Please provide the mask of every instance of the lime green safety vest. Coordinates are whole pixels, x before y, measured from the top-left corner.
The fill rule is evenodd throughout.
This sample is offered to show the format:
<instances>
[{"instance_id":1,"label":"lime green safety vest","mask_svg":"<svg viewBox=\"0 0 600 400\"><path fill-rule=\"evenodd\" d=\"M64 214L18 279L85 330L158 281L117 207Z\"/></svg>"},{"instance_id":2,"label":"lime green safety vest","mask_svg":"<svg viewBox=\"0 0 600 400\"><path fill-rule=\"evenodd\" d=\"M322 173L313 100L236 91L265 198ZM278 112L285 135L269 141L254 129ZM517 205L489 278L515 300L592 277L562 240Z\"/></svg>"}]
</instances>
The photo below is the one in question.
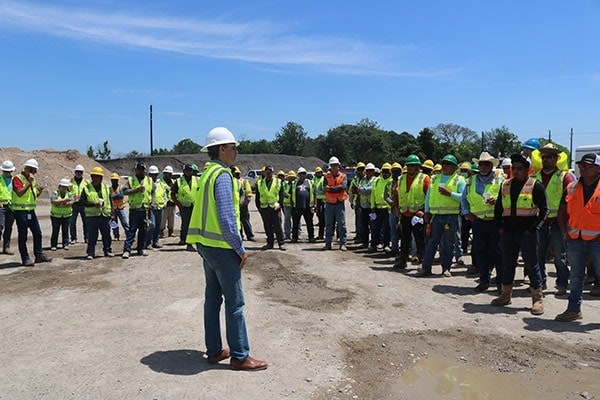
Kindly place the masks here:
<instances>
[{"instance_id":1,"label":"lime green safety vest","mask_svg":"<svg viewBox=\"0 0 600 400\"><path fill-rule=\"evenodd\" d=\"M318 200L325 200L325 194L323 186L324 184L324 176L319 177L321 178L315 176L313 180L313 184L315 189L315 195Z\"/></svg>"},{"instance_id":2,"label":"lime green safety vest","mask_svg":"<svg viewBox=\"0 0 600 400\"><path fill-rule=\"evenodd\" d=\"M313 188L313 183L308 179L304 179L307 184L309 191L310 191L309 196L309 207L311 207L314 205L315 195ZM296 192L297 184L298 180L293 182L292 193L292 199L294 206L295 208L296 206Z\"/></svg>"},{"instance_id":3,"label":"lime green safety vest","mask_svg":"<svg viewBox=\"0 0 600 400\"><path fill-rule=\"evenodd\" d=\"M194 176L191 176L191 180L189 184L183 175L178 180L178 185L177 200L185 207L190 207L193 203L195 198L195 194L197 191L199 186L198 183L198 177Z\"/></svg>"},{"instance_id":4,"label":"lime green safety vest","mask_svg":"<svg viewBox=\"0 0 600 400\"><path fill-rule=\"evenodd\" d=\"M215 162L211 162L208 167L204 170L199 180L198 184L201 189L197 191L194 201L194 205L190 221L186 242L191 244L200 243L206 246L220 248L231 249L231 245L224 238L219 221L216 203L215 190L215 182L219 175L226 174L230 176L232 184L232 200L236 214L237 230L241 230L239 199L239 193L234 183L235 179L232 174L230 169L224 167L219 163Z\"/></svg>"},{"instance_id":5,"label":"lime green safety vest","mask_svg":"<svg viewBox=\"0 0 600 400\"><path fill-rule=\"evenodd\" d=\"M160 210L164 208L166 204L167 199L166 196L168 186L162 180L158 180L155 182L153 182L154 188L154 195L156 208Z\"/></svg>"},{"instance_id":6,"label":"lime green safety vest","mask_svg":"<svg viewBox=\"0 0 600 400\"><path fill-rule=\"evenodd\" d=\"M76 182L74 178L72 178L71 181L71 192L74 197L74 202L78 202L81 195L85 187L89 182L85 179L82 178L82 179L79 184Z\"/></svg>"},{"instance_id":7,"label":"lime green safety vest","mask_svg":"<svg viewBox=\"0 0 600 400\"><path fill-rule=\"evenodd\" d=\"M273 177L270 188L271 189L267 188L266 179L261 179L259 183L257 189L260 195L260 208L274 207L274 204L279 201L279 194L282 182L279 178Z\"/></svg>"},{"instance_id":8,"label":"lime green safety vest","mask_svg":"<svg viewBox=\"0 0 600 400\"><path fill-rule=\"evenodd\" d=\"M141 184L137 176L132 176L128 178L129 189L136 189L142 185L146 187L144 192L138 192L128 195L129 205L130 209L148 209L151 203L152 189L153 188L152 181L149 177L145 176Z\"/></svg>"},{"instance_id":9,"label":"lime green safety vest","mask_svg":"<svg viewBox=\"0 0 600 400\"><path fill-rule=\"evenodd\" d=\"M516 210L516 217L535 217L538 213L538 207L533 202L533 190L536 180L535 178L529 177L521 190L517 199ZM512 202L510 192L511 183L513 179L507 179L502 186L502 196L503 216L508 217L511 215L511 208Z\"/></svg>"},{"instance_id":10,"label":"lime green safety vest","mask_svg":"<svg viewBox=\"0 0 600 400\"><path fill-rule=\"evenodd\" d=\"M286 206L291 206L292 202L292 196L291 191L294 190L295 184L295 180L291 182L285 180L281 182L284 188L284 194L283 205Z\"/></svg>"},{"instance_id":11,"label":"lime green safety vest","mask_svg":"<svg viewBox=\"0 0 600 400\"><path fill-rule=\"evenodd\" d=\"M466 189L467 193L467 200L469 204L470 213L482 219L494 218L494 210L495 206L492 204L486 203L482 193L481 195L476 192L476 184L477 174L469 178ZM488 193L490 197L496 199L502 186L503 178L496 176L491 182L485 185L483 193Z\"/></svg>"},{"instance_id":12,"label":"lime green safety vest","mask_svg":"<svg viewBox=\"0 0 600 400\"><path fill-rule=\"evenodd\" d=\"M558 210L563 193L563 182L567 172L558 170L552 175L545 189L546 193L549 211L547 218L556 218L558 215ZM542 183L542 176L541 171L535 174L534 177Z\"/></svg>"},{"instance_id":13,"label":"lime green safety vest","mask_svg":"<svg viewBox=\"0 0 600 400\"><path fill-rule=\"evenodd\" d=\"M11 204L11 209L15 211L28 211L35 210L36 206L36 201L37 195L36 190L36 182L34 179L31 183L31 185L21 197L17 196L16 192L14 189L14 180L13 183L13 188ZM23 174L16 175L25 185L28 181Z\"/></svg>"},{"instance_id":14,"label":"lime green safety vest","mask_svg":"<svg viewBox=\"0 0 600 400\"><path fill-rule=\"evenodd\" d=\"M407 175L404 174L399 177L397 190L398 194L398 210L401 215L407 212L415 213L424 208L425 197L424 188L424 182L426 175L420 172L413 178L409 191L406 190L407 180Z\"/></svg>"},{"instance_id":15,"label":"lime green safety vest","mask_svg":"<svg viewBox=\"0 0 600 400\"><path fill-rule=\"evenodd\" d=\"M379 209L391 209L391 205L386 201L385 196L386 187L391 184L392 180L391 176L387 178L380 176L375 180L371 194L371 207Z\"/></svg>"},{"instance_id":16,"label":"lime green safety vest","mask_svg":"<svg viewBox=\"0 0 600 400\"><path fill-rule=\"evenodd\" d=\"M64 206L66 205L59 206L51 203L50 216L58 218L69 218L72 214L72 205ZM56 190L54 193L58 199L63 199L71 197L71 193L67 190L64 195L61 195L60 190Z\"/></svg>"},{"instance_id":17,"label":"lime green safety vest","mask_svg":"<svg viewBox=\"0 0 600 400\"><path fill-rule=\"evenodd\" d=\"M9 204L12 198L12 194L7 185L6 184L4 177L0 175L0 204L5 205Z\"/></svg>"},{"instance_id":18,"label":"lime green safety vest","mask_svg":"<svg viewBox=\"0 0 600 400\"><path fill-rule=\"evenodd\" d=\"M369 185L373 188L375 183L375 180L378 178L375 176L371 176L369 179L367 176L363 176L358 182L358 185L361 186L365 187ZM371 189L371 192L367 193L359 194L359 204L369 204L369 207L373 207L374 205L371 201L372 198L371 195L373 189Z\"/></svg>"},{"instance_id":19,"label":"lime green safety vest","mask_svg":"<svg viewBox=\"0 0 600 400\"><path fill-rule=\"evenodd\" d=\"M433 214L447 215L458 214L460 213L460 202L455 200L449 196L445 196L439 193L439 186L441 179L441 174L433 176L429 191L429 212ZM456 192L458 187L459 182L464 181L464 177L460 176L456 170L453 175L450 176L446 183L446 189L452 192Z\"/></svg>"},{"instance_id":20,"label":"lime green safety vest","mask_svg":"<svg viewBox=\"0 0 600 400\"><path fill-rule=\"evenodd\" d=\"M111 213L110 193L110 189L106 184L101 184L101 191L103 202L102 206L98 208L94 206L90 207L85 207L85 213L86 217L97 217L99 216L110 217ZM91 182L86 185L85 189L88 202L96 204L99 201L100 197L98 193Z\"/></svg>"}]
</instances>

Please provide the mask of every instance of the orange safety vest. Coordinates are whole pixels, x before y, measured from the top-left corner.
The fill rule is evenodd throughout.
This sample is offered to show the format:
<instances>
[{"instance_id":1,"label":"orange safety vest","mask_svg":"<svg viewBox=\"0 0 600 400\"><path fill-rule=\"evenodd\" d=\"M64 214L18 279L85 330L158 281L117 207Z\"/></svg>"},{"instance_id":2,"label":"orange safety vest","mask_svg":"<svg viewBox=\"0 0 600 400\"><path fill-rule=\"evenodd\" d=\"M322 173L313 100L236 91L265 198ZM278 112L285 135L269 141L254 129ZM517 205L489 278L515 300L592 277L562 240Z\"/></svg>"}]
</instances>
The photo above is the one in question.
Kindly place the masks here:
<instances>
[{"instance_id":1,"label":"orange safety vest","mask_svg":"<svg viewBox=\"0 0 600 400\"><path fill-rule=\"evenodd\" d=\"M326 202L330 204L335 204L339 202L344 202L348 197L347 191L345 190L339 192L332 192L326 191L325 194L326 198ZM345 178L345 174L341 173L334 177L329 171L325 177L327 185L331 187L338 186L342 184Z\"/></svg>"},{"instance_id":2,"label":"orange safety vest","mask_svg":"<svg viewBox=\"0 0 600 400\"><path fill-rule=\"evenodd\" d=\"M568 234L571 239L582 239L586 241L592 241L600 238L600 184L597 184L593 194L586 204L584 204L583 186L579 182L574 182L568 185L565 199L567 204L567 212L568 216L567 227Z\"/></svg>"}]
</instances>

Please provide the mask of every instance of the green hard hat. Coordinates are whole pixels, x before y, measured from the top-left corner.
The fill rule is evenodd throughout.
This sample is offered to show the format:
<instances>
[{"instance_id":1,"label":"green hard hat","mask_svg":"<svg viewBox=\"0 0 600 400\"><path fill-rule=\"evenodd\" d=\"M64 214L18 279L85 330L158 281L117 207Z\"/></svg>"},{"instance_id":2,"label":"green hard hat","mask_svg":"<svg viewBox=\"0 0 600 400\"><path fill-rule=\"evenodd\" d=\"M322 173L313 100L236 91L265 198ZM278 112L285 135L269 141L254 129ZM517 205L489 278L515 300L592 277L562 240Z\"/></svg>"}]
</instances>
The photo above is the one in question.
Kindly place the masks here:
<instances>
[{"instance_id":1,"label":"green hard hat","mask_svg":"<svg viewBox=\"0 0 600 400\"><path fill-rule=\"evenodd\" d=\"M451 163L457 166L458 166L458 164L457 160L455 156L451 154L450 154L443 156L442 162L446 162Z\"/></svg>"},{"instance_id":2,"label":"green hard hat","mask_svg":"<svg viewBox=\"0 0 600 400\"><path fill-rule=\"evenodd\" d=\"M195 172L199 172L198 166L196 164L192 164L191 167L191 169Z\"/></svg>"},{"instance_id":3,"label":"green hard hat","mask_svg":"<svg viewBox=\"0 0 600 400\"><path fill-rule=\"evenodd\" d=\"M474 172L479 172L479 167L477 163L472 163L471 166L470 170Z\"/></svg>"},{"instance_id":4,"label":"green hard hat","mask_svg":"<svg viewBox=\"0 0 600 400\"><path fill-rule=\"evenodd\" d=\"M406 159L405 165L419 165L420 167L421 163L419 158L417 155L411 154Z\"/></svg>"}]
</instances>

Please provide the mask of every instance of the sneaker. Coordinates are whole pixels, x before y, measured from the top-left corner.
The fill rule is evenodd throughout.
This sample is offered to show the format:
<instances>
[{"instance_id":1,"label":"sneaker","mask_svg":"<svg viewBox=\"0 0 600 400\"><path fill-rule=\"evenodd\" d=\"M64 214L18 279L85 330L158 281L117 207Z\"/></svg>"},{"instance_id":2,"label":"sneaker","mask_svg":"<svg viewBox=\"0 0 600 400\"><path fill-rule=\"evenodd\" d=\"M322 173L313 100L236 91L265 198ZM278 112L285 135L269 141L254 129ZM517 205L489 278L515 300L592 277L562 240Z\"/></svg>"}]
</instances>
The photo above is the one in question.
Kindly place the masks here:
<instances>
[{"instance_id":1,"label":"sneaker","mask_svg":"<svg viewBox=\"0 0 600 400\"><path fill-rule=\"evenodd\" d=\"M156 244L152 244L152 248L158 249L164 247L159 243L154 243Z\"/></svg>"},{"instance_id":2,"label":"sneaker","mask_svg":"<svg viewBox=\"0 0 600 400\"><path fill-rule=\"evenodd\" d=\"M582 319L582 315L581 311L567 310L566 311L556 316L555 319L556 321L565 322L569 322Z\"/></svg>"},{"instance_id":3,"label":"sneaker","mask_svg":"<svg viewBox=\"0 0 600 400\"><path fill-rule=\"evenodd\" d=\"M144 256L148 256L148 254L147 250L143 249L139 251L138 250L138 255Z\"/></svg>"},{"instance_id":4,"label":"sneaker","mask_svg":"<svg viewBox=\"0 0 600 400\"><path fill-rule=\"evenodd\" d=\"M69 250L69 245L64 245L63 248L63 250Z\"/></svg>"},{"instance_id":5,"label":"sneaker","mask_svg":"<svg viewBox=\"0 0 600 400\"><path fill-rule=\"evenodd\" d=\"M122 255L123 260L124 259L128 259L130 257L130 253L128 251L124 251Z\"/></svg>"},{"instance_id":6,"label":"sneaker","mask_svg":"<svg viewBox=\"0 0 600 400\"><path fill-rule=\"evenodd\" d=\"M195 252L196 252L196 248L193 245L189 244L186 247L186 251Z\"/></svg>"},{"instance_id":7,"label":"sneaker","mask_svg":"<svg viewBox=\"0 0 600 400\"><path fill-rule=\"evenodd\" d=\"M105 252L104 255L106 257L114 257L114 253L110 252Z\"/></svg>"},{"instance_id":8,"label":"sneaker","mask_svg":"<svg viewBox=\"0 0 600 400\"><path fill-rule=\"evenodd\" d=\"M92 255L87 255L86 258L86 260L93 260L94 258L94 256Z\"/></svg>"},{"instance_id":9,"label":"sneaker","mask_svg":"<svg viewBox=\"0 0 600 400\"><path fill-rule=\"evenodd\" d=\"M316 239L312 238L313 239L309 239L308 242L309 243L315 243L318 241Z\"/></svg>"},{"instance_id":10,"label":"sneaker","mask_svg":"<svg viewBox=\"0 0 600 400\"><path fill-rule=\"evenodd\" d=\"M54 246L50 248L51 251L55 251L58 249L56 248L58 247Z\"/></svg>"},{"instance_id":11,"label":"sneaker","mask_svg":"<svg viewBox=\"0 0 600 400\"><path fill-rule=\"evenodd\" d=\"M284 245L282 244L279 245L279 250L282 251L286 251L286 249Z\"/></svg>"},{"instance_id":12,"label":"sneaker","mask_svg":"<svg viewBox=\"0 0 600 400\"><path fill-rule=\"evenodd\" d=\"M343 245L340 245L339 249L342 251L347 251L347 248L345 244L341 244Z\"/></svg>"},{"instance_id":13,"label":"sneaker","mask_svg":"<svg viewBox=\"0 0 600 400\"><path fill-rule=\"evenodd\" d=\"M22 265L28 267L33 267L35 265L33 261L30 259L25 259L27 260L23 261Z\"/></svg>"},{"instance_id":14,"label":"sneaker","mask_svg":"<svg viewBox=\"0 0 600 400\"><path fill-rule=\"evenodd\" d=\"M442 276L447 277L452 277L452 272L451 274L450 270L446 270L442 271Z\"/></svg>"},{"instance_id":15,"label":"sneaker","mask_svg":"<svg viewBox=\"0 0 600 400\"><path fill-rule=\"evenodd\" d=\"M567 289L566 287L558 286L557 285L557 289L555 295L558 296L562 296L567 294Z\"/></svg>"},{"instance_id":16,"label":"sneaker","mask_svg":"<svg viewBox=\"0 0 600 400\"><path fill-rule=\"evenodd\" d=\"M71 239L70 243L73 244L77 244L77 240L78 239L74 238L72 239Z\"/></svg>"},{"instance_id":17,"label":"sneaker","mask_svg":"<svg viewBox=\"0 0 600 400\"><path fill-rule=\"evenodd\" d=\"M465 264L463 260L461 259L463 258L458 258L456 262L456 264L460 266L464 266Z\"/></svg>"},{"instance_id":18,"label":"sneaker","mask_svg":"<svg viewBox=\"0 0 600 400\"><path fill-rule=\"evenodd\" d=\"M406 261L402 260L396 260L396 262L394 263L392 268L395 269L405 269L407 268L407 264Z\"/></svg>"}]
</instances>

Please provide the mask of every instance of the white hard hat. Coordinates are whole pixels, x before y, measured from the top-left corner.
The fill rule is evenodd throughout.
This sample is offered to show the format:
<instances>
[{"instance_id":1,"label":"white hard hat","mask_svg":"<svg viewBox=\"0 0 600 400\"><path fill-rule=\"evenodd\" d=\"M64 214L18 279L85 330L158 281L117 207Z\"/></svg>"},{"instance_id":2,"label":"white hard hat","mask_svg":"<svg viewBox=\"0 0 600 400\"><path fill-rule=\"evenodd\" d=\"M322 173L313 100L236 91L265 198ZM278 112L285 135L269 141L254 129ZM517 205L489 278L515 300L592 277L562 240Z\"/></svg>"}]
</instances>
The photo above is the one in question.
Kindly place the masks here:
<instances>
[{"instance_id":1,"label":"white hard hat","mask_svg":"<svg viewBox=\"0 0 600 400\"><path fill-rule=\"evenodd\" d=\"M511 159L509 158L504 158L502 161L501 165L502 167L507 166L511 166L512 164Z\"/></svg>"},{"instance_id":2,"label":"white hard hat","mask_svg":"<svg viewBox=\"0 0 600 400\"><path fill-rule=\"evenodd\" d=\"M62 178L59 183L59 186L68 187L70 187L71 183L69 179L63 178Z\"/></svg>"},{"instance_id":3,"label":"white hard hat","mask_svg":"<svg viewBox=\"0 0 600 400\"><path fill-rule=\"evenodd\" d=\"M298 174L302 173L306 173L307 172L305 168L303 167L299 167L297 171Z\"/></svg>"},{"instance_id":4,"label":"white hard hat","mask_svg":"<svg viewBox=\"0 0 600 400\"><path fill-rule=\"evenodd\" d=\"M340 163L338 158L334 156L332 156L329 160L329 165L337 164L339 165Z\"/></svg>"},{"instance_id":5,"label":"white hard hat","mask_svg":"<svg viewBox=\"0 0 600 400\"><path fill-rule=\"evenodd\" d=\"M207 152L209 147L218 146L216 145L232 144L239 145L234 136L227 128L223 127L216 127L211 130L208 134L206 138L205 146L200 151Z\"/></svg>"},{"instance_id":6,"label":"white hard hat","mask_svg":"<svg viewBox=\"0 0 600 400\"><path fill-rule=\"evenodd\" d=\"M365 170L374 170L376 169L373 163L367 163L365 167Z\"/></svg>"},{"instance_id":7,"label":"white hard hat","mask_svg":"<svg viewBox=\"0 0 600 400\"><path fill-rule=\"evenodd\" d=\"M78 164L77 166L76 164L74 171L79 171L83 172L84 171L84 167L80 164Z\"/></svg>"},{"instance_id":8,"label":"white hard hat","mask_svg":"<svg viewBox=\"0 0 600 400\"><path fill-rule=\"evenodd\" d=\"M1 170L4 171L12 172L16 169L12 161L8 160L4 161L3 161L1 165Z\"/></svg>"},{"instance_id":9,"label":"white hard hat","mask_svg":"<svg viewBox=\"0 0 600 400\"><path fill-rule=\"evenodd\" d=\"M39 165L37 161L34 159L28 159L24 164L24 166L26 166L34 168L39 169Z\"/></svg>"},{"instance_id":10,"label":"white hard hat","mask_svg":"<svg viewBox=\"0 0 600 400\"><path fill-rule=\"evenodd\" d=\"M148 170L148 173L151 174L158 174L159 172L159 170L157 166L155 165L151 165Z\"/></svg>"},{"instance_id":11,"label":"white hard hat","mask_svg":"<svg viewBox=\"0 0 600 400\"><path fill-rule=\"evenodd\" d=\"M174 171L172 166L167 165L163 170L163 173L173 173Z\"/></svg>"}]
</instances>

